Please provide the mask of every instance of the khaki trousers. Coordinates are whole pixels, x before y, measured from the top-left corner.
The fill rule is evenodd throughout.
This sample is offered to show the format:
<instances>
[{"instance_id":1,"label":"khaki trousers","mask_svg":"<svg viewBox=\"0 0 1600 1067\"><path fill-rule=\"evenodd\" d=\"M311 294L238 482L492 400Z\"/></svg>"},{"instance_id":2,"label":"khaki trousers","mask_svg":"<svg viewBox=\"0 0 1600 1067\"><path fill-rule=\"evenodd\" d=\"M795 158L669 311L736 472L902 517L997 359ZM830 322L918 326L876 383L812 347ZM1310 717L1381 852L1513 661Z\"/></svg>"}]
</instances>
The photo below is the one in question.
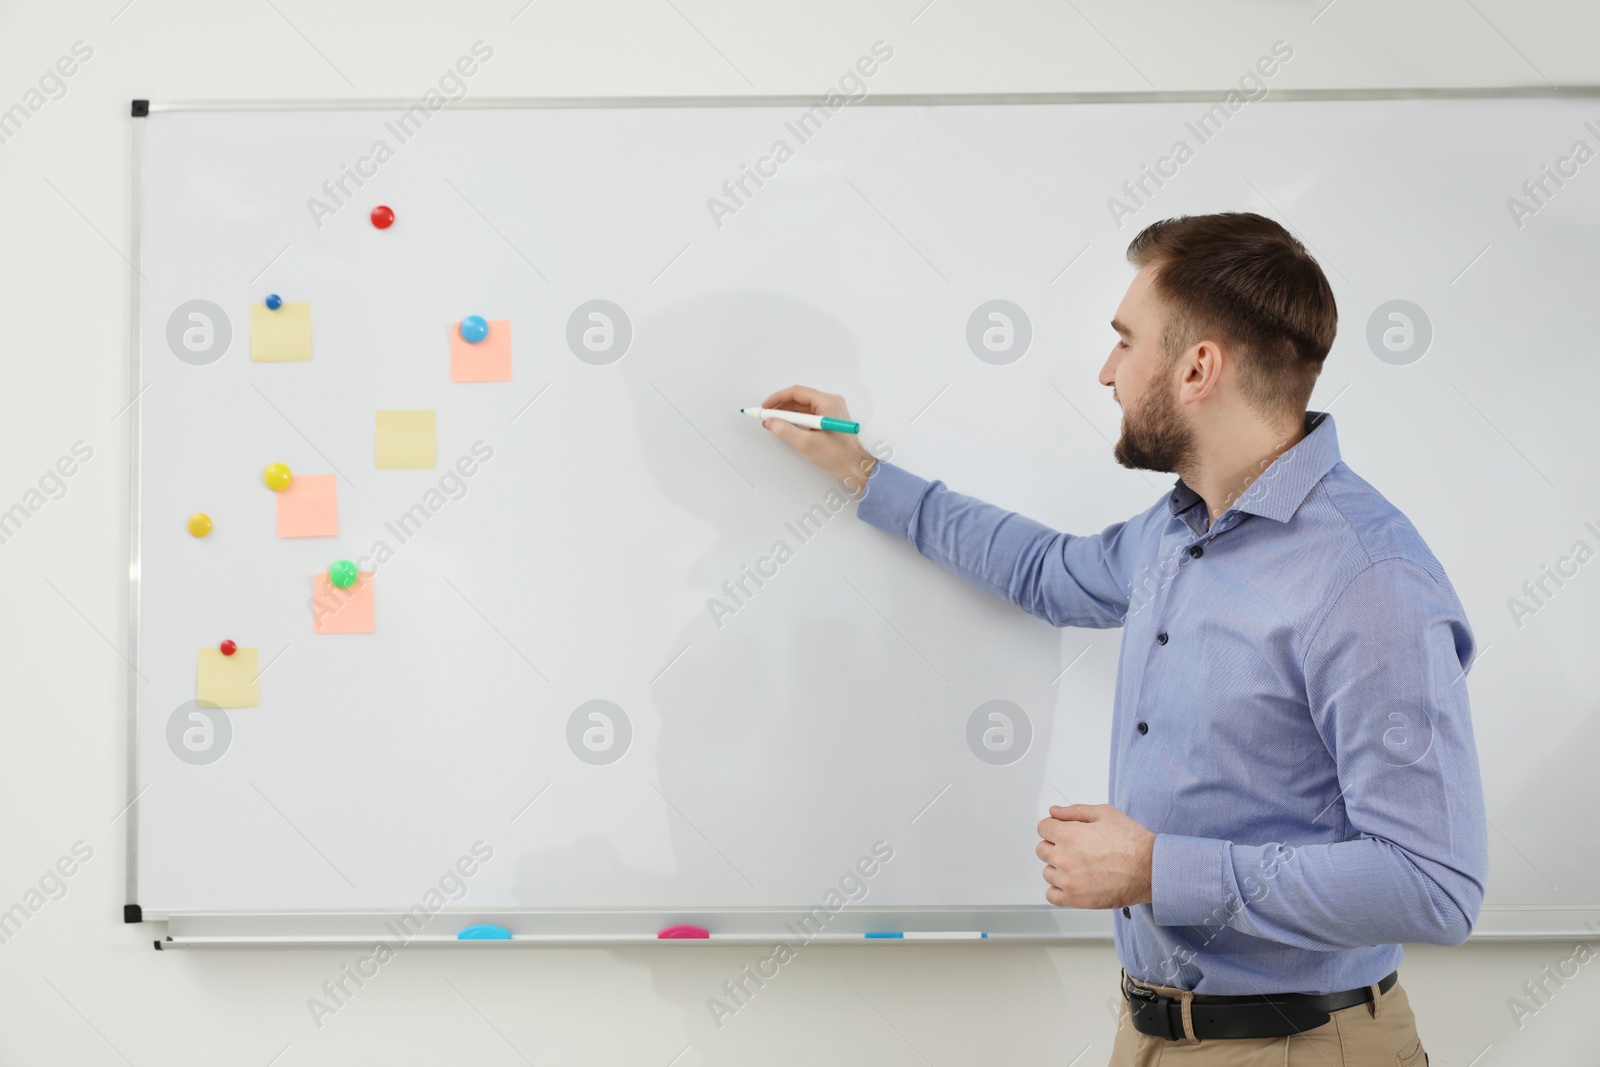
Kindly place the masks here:
<instances>
[{"instance_id":1,"label":"khaki trousers","mask_svg":"<svg viewBox=\"0 0 1600 1067\"><path fill-rule=\"evenodd\" d=\"M1399 981L1377 1000L1333 1012L1328 1024L1288 1037L1201 1040L1188 1038L1172 1041L1133 1030L1126 998L1119 983L1119 1022L1109 1067L1225 1067L1422 1067L1427 1062L1405 991ZM1180 989L1135 981L1138 986L1191 1002L1205 998ZM1186 1032L1190 1032L1187 1003L1185 1007Z\"/></svg>"}]
</instances>

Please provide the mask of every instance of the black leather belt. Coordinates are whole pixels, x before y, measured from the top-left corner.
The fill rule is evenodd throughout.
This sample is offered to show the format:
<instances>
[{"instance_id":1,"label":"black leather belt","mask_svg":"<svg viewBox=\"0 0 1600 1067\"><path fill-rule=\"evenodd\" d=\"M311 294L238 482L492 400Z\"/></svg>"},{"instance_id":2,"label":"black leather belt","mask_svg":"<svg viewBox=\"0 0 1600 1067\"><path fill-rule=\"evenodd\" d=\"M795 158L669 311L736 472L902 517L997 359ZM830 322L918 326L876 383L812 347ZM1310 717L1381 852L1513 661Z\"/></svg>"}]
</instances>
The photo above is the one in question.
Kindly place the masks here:
<instances>
[{"instance_id":1,"label":"black leather belt","mask_svg":"<svg viewBox=\"0 0 1600 1067\"><path fill-rule=\"evenodd\" d=\"M1191 1017L1194 1036L1199 1039L1233 1039L1290 1036L1328 1024L1332 1012L1371 1001L1370 987L1321 995L1294 993L1239 996L1196 996L1191 1003ZM1138 1032L1171 1040L1186 1040L1181 1000L1140 987L1124 975L1123 988L1130 1010L1132 1024ZM1378 982L1380 993L1387 993L1398 981L1395 971Z\"/></svg>"}]
</instances>

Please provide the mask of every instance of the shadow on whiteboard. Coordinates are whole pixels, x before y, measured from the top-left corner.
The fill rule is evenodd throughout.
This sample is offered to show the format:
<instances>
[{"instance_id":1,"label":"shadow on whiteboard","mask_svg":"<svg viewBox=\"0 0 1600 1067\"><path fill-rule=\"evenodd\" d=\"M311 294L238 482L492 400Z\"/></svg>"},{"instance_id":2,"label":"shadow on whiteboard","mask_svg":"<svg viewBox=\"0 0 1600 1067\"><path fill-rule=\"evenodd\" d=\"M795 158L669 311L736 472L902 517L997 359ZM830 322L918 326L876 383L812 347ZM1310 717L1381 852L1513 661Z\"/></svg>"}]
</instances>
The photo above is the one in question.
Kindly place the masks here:
<instances>
[{"instance_id":1,"label":"shadow on whiteboard","mask_svg":"<svg viewBox=\"0 0 1600 1067\"><path fill-rule=\"evenodd\" d=\"M683 568L704 606L658 638L662 671L633 720L633 750L614 766L596 768L622 823L614 834L586 832L518 856L511 897L527 907L811 907L874 842L888 842L896 857L876 874L859 906L1040 904L1035 825L1052 797L1047 784L1056 677L1063 665L1059 632L938 569L907 544L859 521L844 488L737 410L793 383L846 395L869 448L877 441L869 383L913 373L926 353L861 353L853 332L813 307L764 293L731 293L680 304L638 323L635 347L620 364L649 477L671 501L715 531L714 544L699 559L659 559L661 568ZM975 711L989 705L1012 711L970 730Z\"/></svg>"}]
</instances>

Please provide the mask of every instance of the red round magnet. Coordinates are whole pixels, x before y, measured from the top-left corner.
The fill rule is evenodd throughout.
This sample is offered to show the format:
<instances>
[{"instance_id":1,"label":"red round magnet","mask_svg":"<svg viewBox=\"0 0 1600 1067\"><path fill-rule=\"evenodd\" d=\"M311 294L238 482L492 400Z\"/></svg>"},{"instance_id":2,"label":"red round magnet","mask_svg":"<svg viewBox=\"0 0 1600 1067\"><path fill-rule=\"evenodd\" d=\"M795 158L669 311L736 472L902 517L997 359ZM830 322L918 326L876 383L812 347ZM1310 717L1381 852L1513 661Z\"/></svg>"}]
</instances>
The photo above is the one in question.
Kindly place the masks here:
<instances>
[{"instance_id":1,"label":"red round magnet","mask_svg":"<svg viewBox=\"0 0 1600 1067\"><path fill-rule=\"evenodd\" d=\"M231 656L236 653L237 648L236 644L232 639L222 640L219 647L224 656Z\"/></svg>"},{"instance_id":2,"label":"red round magnet","mask_svg":"<svg viewBox=\"0 0 1600 1067\"><path fill-rule=\"evenodd\" d=\"M392 225L395 219L395 215L392 209L384 205L380 205L372 210L370 217L373 225L380 229L387 229Z\"/></svg>"}]
</instances>

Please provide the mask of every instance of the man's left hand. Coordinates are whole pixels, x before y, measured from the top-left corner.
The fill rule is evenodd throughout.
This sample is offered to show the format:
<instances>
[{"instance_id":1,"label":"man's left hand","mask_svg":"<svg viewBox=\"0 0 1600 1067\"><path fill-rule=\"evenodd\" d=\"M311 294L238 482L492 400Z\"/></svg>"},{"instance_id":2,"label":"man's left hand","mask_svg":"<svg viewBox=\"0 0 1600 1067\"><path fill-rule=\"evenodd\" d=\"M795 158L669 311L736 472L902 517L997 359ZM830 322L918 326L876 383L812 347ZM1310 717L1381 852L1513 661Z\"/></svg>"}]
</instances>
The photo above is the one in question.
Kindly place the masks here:
<instances>
[{"instance_id":1,"label":"man's left hand","mask_svg":"<svg viewBox=\"0 0 1600 1067\"><path fill-rule=\"evenodd\" d=\"M1057 906L1090 909L1109 909L1150 902L1153 848L1156 835L1111 805L1051 806L1050 817L1040 822L1038 831L1042 839L1035 852L1046 865L1042 876L1051 886L1045 894L1048 901Z\"/></svg>"}]
</instances>

